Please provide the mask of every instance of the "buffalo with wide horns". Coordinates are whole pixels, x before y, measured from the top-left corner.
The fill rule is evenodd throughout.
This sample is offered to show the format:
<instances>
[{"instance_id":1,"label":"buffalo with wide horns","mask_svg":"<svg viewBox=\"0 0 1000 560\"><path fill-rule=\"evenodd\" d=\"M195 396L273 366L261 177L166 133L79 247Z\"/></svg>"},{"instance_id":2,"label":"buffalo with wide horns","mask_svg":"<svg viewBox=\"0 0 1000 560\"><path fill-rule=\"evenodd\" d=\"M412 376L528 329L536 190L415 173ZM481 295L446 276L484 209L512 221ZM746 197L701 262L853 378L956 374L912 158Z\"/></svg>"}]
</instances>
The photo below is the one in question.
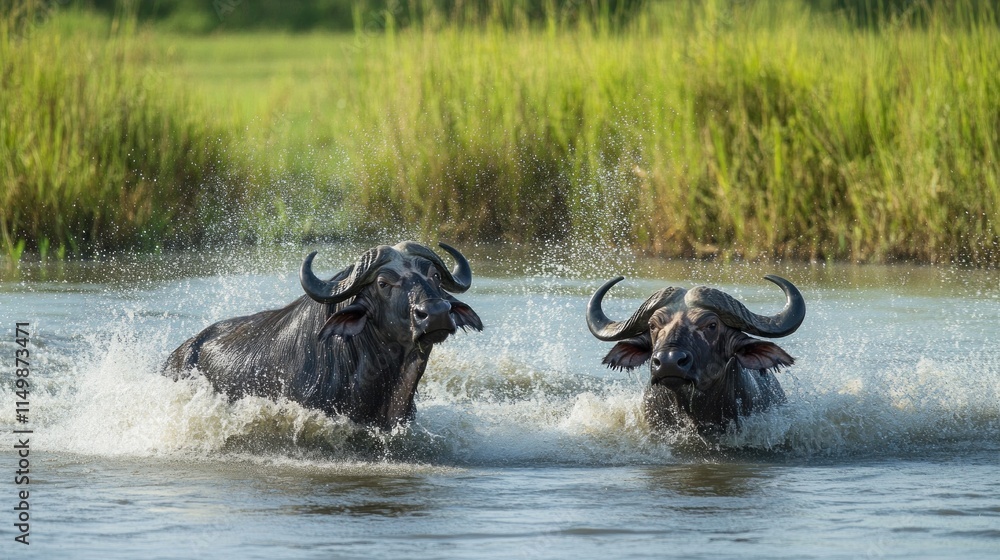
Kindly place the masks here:
<instances>
[{"instance_id":1,"label":"buffalo with wide horns","mask_svg":"<svg viewBox=\"0 0 1000 560\"><path fill-rule=\"evenodd\" d=\"M306 294L283 308L225 320L212 325L179 346L164 364L164 374L178 379L199 372L220 392L234 400L251 395L274 399L283 398L332 414L344 415L361 424L389 429L414 417L414 397L433 345L443 341L460 328L482 330L482 322L473 309L450 294L466 292L473 278L468 260L457 250L443 243L439 245L453 257L457 265L451 272L434 250L409 240L393 247L382 245L369 250L329 280L319 279L311 269L316 252L307 255L300 269L300 282Z\"/></svg>"},{"instance_id":2,"label":"buffalo with wide horns","mask_svg":"<svg viewBox=\"0 0 1000 560\"><path fill-rule=\"evenodd\" d=\"M805 304L802 296L792 282L769 274L766 279L778 285L787 297L785 307L774 316L762 316L749 311L740 301L720 290L703 286L690 289L668 287L653 294L625 321L612 321L602 311L602 301L609 289L624 278L620 277L608 281L595 292L588 305L587 322L592 334L600 340L617 342L602 362L614 369L634 369L649 361L650 378L643 397L643 410L648 422L655 428L693 424L702 434L719 433L741 418L785 401L785 395L773 373L782 367L793 365L794 359L776 344L750 336L777 338L792 334L805 319Z\"/></svg>"}]
</instances>

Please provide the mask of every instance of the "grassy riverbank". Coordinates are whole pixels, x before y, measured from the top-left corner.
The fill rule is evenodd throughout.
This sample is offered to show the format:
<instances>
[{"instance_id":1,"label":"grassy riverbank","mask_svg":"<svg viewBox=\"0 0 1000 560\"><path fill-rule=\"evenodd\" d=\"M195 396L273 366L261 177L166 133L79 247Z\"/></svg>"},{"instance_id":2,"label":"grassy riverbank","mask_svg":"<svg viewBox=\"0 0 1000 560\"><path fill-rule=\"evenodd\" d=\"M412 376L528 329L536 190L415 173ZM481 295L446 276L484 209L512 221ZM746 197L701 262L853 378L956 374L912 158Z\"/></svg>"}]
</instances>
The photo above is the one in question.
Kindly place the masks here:
<instances>
[{"instance_id":1,"label":"grassy riverbank","mask_svg":"<svg viewBox=\"0 0 1000 560\"><path fill-rule=\"evenodd\" d=\"M632 19L624 32L589 18L520 25L456 24L441 16L400 31L385 14L365 14L355 34L240 34L194 37L145 31L107 39L54 24L39 26L24 41L3 37L2 107L5 145L3 243L9 246L20 239L112 248L195 243L220 231L258 240L336 236L393 225L447 239L536 241L567 237L622 244L665 255L996 263L1000 258L1000 38L996 12L976 4L916 9L876 29L856 27L843 18L772 3L657 3Z\"/></svg>"},{"instance_id":2,"label":"grassy riverbank","mask_svg":"<svg viewBox=\"0 0 1000 560\"><path fill-rule=\"evenodd\" d=\"M70 29L43 18L44 13L10 14L0 25L0 242L7 258L16 258L24 246L43 255L83 255L126 248L155 249L165 244L202 241L208 231L203 224L224 221L229 215L223 204L215 205L208 200L228 200L236 207L247 199L243 179L248 169L234 142L234 124L218 118L206 104L195 101L182 87L156 70L159 55L132 29L107 29L131 22L75 18ZM14 25L19 15L34 23Z\"/></svg>"}]
</instances>

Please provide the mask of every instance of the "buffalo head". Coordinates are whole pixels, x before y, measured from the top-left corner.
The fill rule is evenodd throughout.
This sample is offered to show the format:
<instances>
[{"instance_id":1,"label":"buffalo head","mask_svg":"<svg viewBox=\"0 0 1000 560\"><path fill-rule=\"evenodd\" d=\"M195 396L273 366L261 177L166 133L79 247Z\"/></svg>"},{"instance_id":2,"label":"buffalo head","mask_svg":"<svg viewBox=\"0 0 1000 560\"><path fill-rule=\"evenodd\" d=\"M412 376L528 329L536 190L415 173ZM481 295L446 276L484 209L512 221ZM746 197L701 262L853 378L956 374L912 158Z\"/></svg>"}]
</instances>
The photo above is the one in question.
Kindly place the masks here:
<instances>
[{"instance_id":1,"label":"buffalo head","mask_svg":"<svg viewBox=\"0 0 1000 560\"><path fill-rule=\"evenodd\" d=\"M698 287L688 290L672 287L655 292L625 321L612 321L604 314L601 303L608 290L624 278L619 277L607 282L596 291L588 305L587 320L591 333L600 340L617 342L602 362L614 369L634 369L649 361L650 377L644 400L646 417L653 423L680 421L676 416L683 411L700 428L711 425L720 428L740 417L782 401L785 397L771 372L794 363L794 359L776 344L749 335L773 338L786 336L794 332L804 320L805 304L800 292L787 280L770 274L765 278L781 287L786 297L785 307L775 316L762 316L751 312L738 300L716 288Z\"/></svg>"},{"instance_id":2,"label":"buffalo head","mask_svg":"<svg viewBox=\"0 0 1000 560\"><path fill-rule=\"evenodd\" d=\"M450 272L440 257L427 247L408 240L393 247L383 245L370 249L328 281L320 280L312 271L313 252L305 258L300 271L300 282L306 294L318 303L335 304L351 301L331 314L319 330L318 337L322 341L334 335L347 339L360 334L368 324L383 337L404 347L423 346L441 342L460 328L482 330L481 320L471 307L452 296L449 292L462 293L470 287L472 278L470 264L459 251L443 243L438 244L456 260L456 267Z\"/></svg>"}]
</instances>

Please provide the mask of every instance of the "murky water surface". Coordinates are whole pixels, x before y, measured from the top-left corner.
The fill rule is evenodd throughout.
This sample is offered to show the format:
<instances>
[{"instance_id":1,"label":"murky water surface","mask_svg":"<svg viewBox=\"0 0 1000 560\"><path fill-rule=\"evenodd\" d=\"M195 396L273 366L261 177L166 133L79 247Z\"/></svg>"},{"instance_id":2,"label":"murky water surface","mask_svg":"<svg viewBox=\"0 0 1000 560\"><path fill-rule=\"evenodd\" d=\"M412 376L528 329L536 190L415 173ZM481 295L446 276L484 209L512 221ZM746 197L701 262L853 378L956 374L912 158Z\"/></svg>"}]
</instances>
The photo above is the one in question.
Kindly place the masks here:
<instances>
[{"instance_id":1,"label":"murky water surface","mask_svg":"<svg viewBox=\"0 0 1000 560\"><path fill-rule=\"evenodd\" d=\"M398 556L426 558L831 557L997 557L1000 547L1000 288L997 273L954 268L664 262L580 248L521 251L500 247L468 249L476 275L472 289L461 297L475 308L488 328L482 333L461 333L435 349L420 391L416 424L392 434L371 433L290 403L251 399L230 403L198 380L175 383L158 376L159 366L173 347L216 320L282 305L298 296L297 267L306 249L291 247L265 251L239 250L27 266L1 274L0 405L0 548L4 558L191 558L212 555L260 559ZM607 313L623 317L653 291L666 285L723 287L757 312L772 313L783 304L781 292L760 277L775 272L798 284L809 307L804 327L779 343L798 360L778 376L790 398L787 406L752 418L743 431L706 443L684 432L655 437L642 419L639 401L647 373L613 373L599 364L610 345L591 338L583 319L591 290L619 272L630 277L607 297ZM30 322L32 373L29 424L18 424L13 383L14 327L16 321ZM30 429L30 546L15 543L17 461L13 429ZM354 259L359 246L323 246L316 267L329 274Z\"/></svg>"}]
</instances>

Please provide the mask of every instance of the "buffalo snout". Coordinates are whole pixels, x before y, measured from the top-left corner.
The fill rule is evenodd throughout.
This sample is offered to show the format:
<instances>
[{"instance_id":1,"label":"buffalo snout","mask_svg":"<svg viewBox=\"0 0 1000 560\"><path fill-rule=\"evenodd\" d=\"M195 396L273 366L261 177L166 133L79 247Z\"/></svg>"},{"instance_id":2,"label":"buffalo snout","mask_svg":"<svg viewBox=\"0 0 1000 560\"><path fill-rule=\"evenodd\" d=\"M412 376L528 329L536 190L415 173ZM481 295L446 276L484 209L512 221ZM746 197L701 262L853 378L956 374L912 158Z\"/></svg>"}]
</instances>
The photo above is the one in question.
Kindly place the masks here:
<instances>
[{"instance_id":1,"label":"buffalo snout","mask_svg":"<svg viewBox=\"0 0 1000 560\"><path fill-rule=\"evenodd\" d=\"M655 353L651 358L651 382L655 384L675 385L696 380L691 370L694 362L693 356L687 351L676 348L668 348Z\"/></svg>"},{"instance_id":2,"label":"buffalo snout","mask_svg":"<svg viewBox=\"0 0 1000 560\"><path fill-rule=\"evenodd\" d=\"M411 314L414 327L414 332L417 337L426 337L430 336L444 340L447 336L456 332L457 328L451 313L451 303L444 299L429 299L416 304L412 307Z\"/></svg>"}]
</instances>

